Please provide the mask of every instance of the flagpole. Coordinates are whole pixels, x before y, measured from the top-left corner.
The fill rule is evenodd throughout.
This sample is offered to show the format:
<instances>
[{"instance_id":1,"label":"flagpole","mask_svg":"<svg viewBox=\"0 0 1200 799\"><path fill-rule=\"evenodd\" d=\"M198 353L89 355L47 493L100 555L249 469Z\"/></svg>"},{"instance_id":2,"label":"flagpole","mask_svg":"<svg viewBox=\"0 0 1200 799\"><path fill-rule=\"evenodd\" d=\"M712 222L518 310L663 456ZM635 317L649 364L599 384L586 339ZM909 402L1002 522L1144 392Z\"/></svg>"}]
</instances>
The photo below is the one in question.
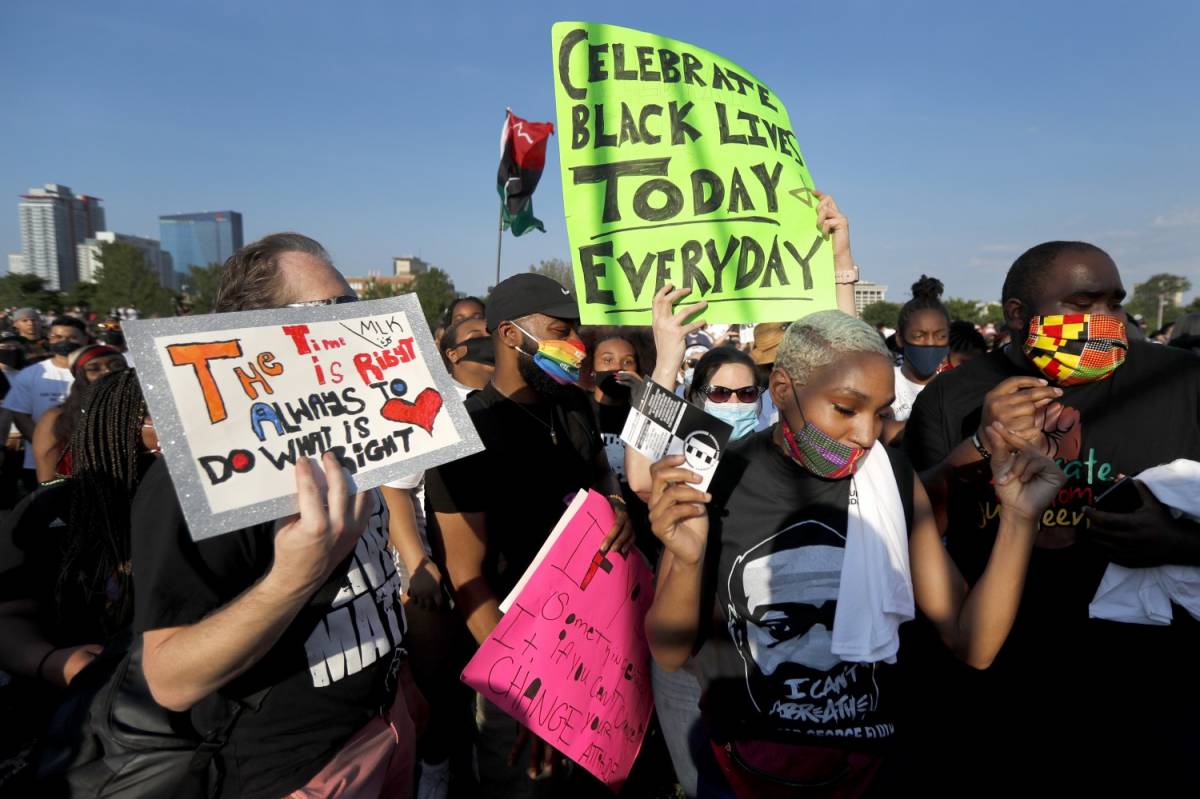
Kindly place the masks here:
<instances>
[{"instance_id":1,"label":"flagpole","mask_svg":"<svg viewBox=\"0 0 1200 799\"><path fill-rule=\"evenodd\" d=\"M506 202L506 198L502 202L500 208L498 227L496 265L496 281L495 285L498 285L500 281L500 275L501 253L504 215L504 210Z\"/></svg>"}]
</instances>

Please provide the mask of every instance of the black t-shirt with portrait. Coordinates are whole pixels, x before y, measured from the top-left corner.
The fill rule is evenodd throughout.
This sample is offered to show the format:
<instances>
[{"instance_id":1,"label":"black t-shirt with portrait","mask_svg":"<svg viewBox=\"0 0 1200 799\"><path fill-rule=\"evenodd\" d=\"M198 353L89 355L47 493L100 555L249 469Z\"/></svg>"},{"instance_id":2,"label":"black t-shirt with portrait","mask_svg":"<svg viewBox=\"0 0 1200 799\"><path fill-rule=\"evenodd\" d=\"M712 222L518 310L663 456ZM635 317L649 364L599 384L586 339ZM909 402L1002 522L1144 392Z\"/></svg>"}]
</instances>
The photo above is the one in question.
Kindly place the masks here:
<instances>
[{"instance_id":1,"label":"black t-shirt with portrait","mask_svg":"<svg viewBox=\"0 0 1200 799\"><path fill-rule=\"evenodd\" d=\"M877 750L895 734L890 665L845 663L830 652L851 500L857 501L850 479L826 480L815 476L789 459L772 440L774 426L740 440L725 453L710 489L710 532L704 572L702 607L712 607L712 626L691 663L703 687L702 710L709 733L716 742L757 740ZM911 521L913 472L902 452L888 450L909 525Z\"/></svg>"},{"instance_id":2,"label":"black t-shirt with portrait","mask_svg":"<svg viewBox=\"0 0 1200 799\"><path fill-rule=\"evenodd\" d=\"M495 595L501 599L514 587L579 489L593 488L607 474L602 445L586 395L580 389L564 392L552 402L519 404L507 398L491 384L467 398L465 406L484 446L485 450L426 472L426 497L429 508L436 513L484 513L488 548L484 564L485 576Z\"/></svg>"},{"instance_id":3,"label":"black t-shirt with portrait","mask_svg":"<svg viewBox=\"0 0 1200 799\"><path fill-rule=\"evenodd\" d=\"M374 510L355 550L306 604L273 647L248 670L191 711L196 729L204 730L223 719L231 699L251 708L238 717L227 744L217 754L225 776L223 795L247 797L280 797L308 782L353 734L392 702L406 625L399 596L399 579L388 546L386 506L376 494ZM135 598L134 624L136 632L195 623L240 596L266 573L273 559L273 522L193 542L164 462L149 470L136 496L132 513Z\"/></svg>"},{"instance_id":4,"label":"black t-shirt with portrait","mask_svg":"<svg viewBox=\"0 0 1200 799\"><path fill-rule=\"evenodd\" d=\"M1081 513L1117 479L1180 458L1200 460L1200 361L1186 353L1147 343L1132 342L1126 360L1107 380L1064 388L1063 412L1048 415L1045 443L1069 480L1041 521L1043 528L1080 528L1075 544L1058 549L1034 548L1017 621L991 669L979 672L955 663L927 630L916 624L900 653L901 664L913 667L914 691L928 698L914 712L935 734L948 733L946 744L971 749L971 756L996 759L1016 747L1023 764L1039 757L1056 758L1066 740L1098 753L1106 747L1127 751L1135 744L1165 752L1200 748L1192 720L1200 710L1200 681L1195 680L1195 653L1200 650L1200 625L1178 606L1171 626L1151 626L1089 619L1088 608L1108 564L1104 554L1086 542L1087 521ZM996 351L937 377L919 396L906 429L905 444L917 469L931 468L979 427L985 394L1010 376L1039 375L1030 364L1017 364L1006 352ZM998 526L998 507L987 464L980 462L953 475L948 501L947 550L972 585L985 569Z\"/></svg>"}]
</instances>

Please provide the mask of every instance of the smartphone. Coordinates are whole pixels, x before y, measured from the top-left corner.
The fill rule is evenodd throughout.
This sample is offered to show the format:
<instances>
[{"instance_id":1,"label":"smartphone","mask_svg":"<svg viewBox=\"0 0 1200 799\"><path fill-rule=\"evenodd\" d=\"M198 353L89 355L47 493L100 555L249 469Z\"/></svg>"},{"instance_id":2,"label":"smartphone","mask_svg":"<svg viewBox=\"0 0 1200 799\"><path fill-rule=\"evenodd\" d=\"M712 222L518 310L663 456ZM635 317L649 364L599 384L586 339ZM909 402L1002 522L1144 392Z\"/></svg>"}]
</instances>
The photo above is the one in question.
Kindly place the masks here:
<instances>
[{"instance_id":1,"label":"smartphone","mask_svg":"<svg viewBox=\"0 0 1200 799\"><path fill-rule=\"evenodd\" d=\"M1121 513L1128 513L1136 510L1142 506L1142 499L1134 480L1128 477L1122 477L1113 485L1096 499L1094 503L1095 508L1104 512Z\"/></svg>"}]
</instances>

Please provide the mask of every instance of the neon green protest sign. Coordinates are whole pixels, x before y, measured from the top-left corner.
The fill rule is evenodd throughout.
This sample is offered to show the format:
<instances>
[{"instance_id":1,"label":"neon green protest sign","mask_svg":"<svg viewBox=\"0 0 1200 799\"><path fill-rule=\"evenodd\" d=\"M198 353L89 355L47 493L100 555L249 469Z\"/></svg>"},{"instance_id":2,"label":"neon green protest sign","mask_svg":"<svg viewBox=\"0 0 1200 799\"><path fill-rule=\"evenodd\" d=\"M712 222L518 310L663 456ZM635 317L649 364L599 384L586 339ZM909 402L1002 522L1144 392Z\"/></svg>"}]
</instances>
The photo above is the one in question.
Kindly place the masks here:
<instances>
[{"instance_id":1,"label":"neon green protest sign","mask_svg":"<svg viewBox=\"0 0 1200 799\"><path fill-rule=\"evenodd\" d=\"M650 324L652 297L665 283L694 289L687 301L709 300L705 318L713 322L790 321L811 312L836 307L831 244L817 228L813 184L785 107L763 82L727 59L680 41L622 27L562 21L553 26L552 40L564 205L582 321L587 324Z\"/></svg>"}]
</instances>

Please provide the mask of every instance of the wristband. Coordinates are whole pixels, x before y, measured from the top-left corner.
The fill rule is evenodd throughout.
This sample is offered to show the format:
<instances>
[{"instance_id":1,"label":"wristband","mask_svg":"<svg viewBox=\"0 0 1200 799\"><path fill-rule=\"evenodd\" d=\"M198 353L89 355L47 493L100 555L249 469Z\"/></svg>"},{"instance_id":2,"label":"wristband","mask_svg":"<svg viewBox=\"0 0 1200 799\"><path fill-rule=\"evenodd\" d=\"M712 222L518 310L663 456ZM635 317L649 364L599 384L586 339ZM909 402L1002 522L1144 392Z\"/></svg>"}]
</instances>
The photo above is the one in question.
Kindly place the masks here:
<instances>
[{"instance_id":1,"label":"wristband","mask_svg":"<svg viewBox=\"0 0 1200 799\"><path fill-rule=\"evenodd\" d=\"M978 430L972 434L970 441L984 460L991 460L992 454L982 442L978 434Z\"/></svg>"},{"instance_id":2,"label":"wristband","mask_svg":"<svg viewBox=\"0 0 1200 799\"><path fill-rule=\"evenodd\" d=\"M841 270L835 271L834 276L836 285L848 285L858 283L861 275L857 265L853 265L850 270Z\"/></svg>"}]
</instances>

